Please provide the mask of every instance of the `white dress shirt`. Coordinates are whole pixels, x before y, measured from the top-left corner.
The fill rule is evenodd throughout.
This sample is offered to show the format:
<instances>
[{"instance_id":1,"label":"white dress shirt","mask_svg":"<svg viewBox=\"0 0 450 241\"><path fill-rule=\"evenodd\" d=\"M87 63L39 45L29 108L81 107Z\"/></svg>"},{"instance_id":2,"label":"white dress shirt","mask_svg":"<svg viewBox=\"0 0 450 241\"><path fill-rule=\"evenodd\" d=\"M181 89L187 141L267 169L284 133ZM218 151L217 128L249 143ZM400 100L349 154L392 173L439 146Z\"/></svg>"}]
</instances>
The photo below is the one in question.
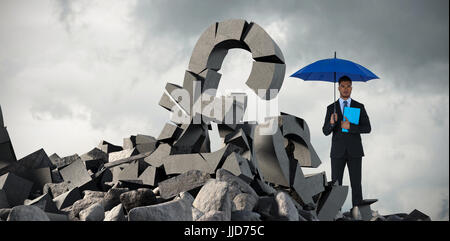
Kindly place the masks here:
<instances>
[{"instance_id":1,"label":"white dress shirt","mask_svg":"<svg viewBox=\"0 0 450 241\"><path fill-rule=\"evenodd\" d=\"M341 113L344 113L344 99L340 98L339 99L341 111ZM350 107L351 99L352 98L349 98L345 101L347 101L347 107Z\"/></svg>"}]
</instances>

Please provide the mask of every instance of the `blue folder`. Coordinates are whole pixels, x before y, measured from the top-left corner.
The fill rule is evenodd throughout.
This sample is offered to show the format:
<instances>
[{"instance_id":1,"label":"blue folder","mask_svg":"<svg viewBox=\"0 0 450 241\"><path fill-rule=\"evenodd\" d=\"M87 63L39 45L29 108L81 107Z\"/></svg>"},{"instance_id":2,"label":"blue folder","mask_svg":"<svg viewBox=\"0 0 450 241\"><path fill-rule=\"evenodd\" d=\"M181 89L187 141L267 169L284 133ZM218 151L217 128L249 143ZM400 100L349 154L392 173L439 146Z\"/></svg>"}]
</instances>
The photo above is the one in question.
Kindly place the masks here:
<instances>
[{"instance_id":1,"label":"blue folder","mask_svg":"<svg viewBox=\"0 0 450 241\"><path fill-rule=\"evenodd\" d=\"M344 111L343 115L348 119L350 123L357 125L359 124L360 110L359 108L349 107L344 107ZM348 132L348 130L343 128L342 127L342 132ZM345 120L345 118L342 119Z\"/></svg>"}]
</instances>

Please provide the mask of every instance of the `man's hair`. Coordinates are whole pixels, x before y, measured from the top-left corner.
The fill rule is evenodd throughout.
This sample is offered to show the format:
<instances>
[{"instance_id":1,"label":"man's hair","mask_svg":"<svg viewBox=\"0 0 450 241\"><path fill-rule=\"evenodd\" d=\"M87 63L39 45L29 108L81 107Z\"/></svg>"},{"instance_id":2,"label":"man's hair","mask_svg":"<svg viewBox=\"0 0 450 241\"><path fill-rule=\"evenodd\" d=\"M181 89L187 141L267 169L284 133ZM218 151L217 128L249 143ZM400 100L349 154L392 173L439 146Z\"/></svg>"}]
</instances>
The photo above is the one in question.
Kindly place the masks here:
<instances>
[{"instance_id":1,"label":"man's hair","mask_svg":"<svg viewBox=\"0 0 450 241\"><path fill-rule=\"evenodd\" d=\"M348 82L352 83L352 81L348 76L344 75L345 76L340 77L338 83L339 81L339 85L342 83L340 82L346 81L350 81Z\"/></svg>"}]
</instances>

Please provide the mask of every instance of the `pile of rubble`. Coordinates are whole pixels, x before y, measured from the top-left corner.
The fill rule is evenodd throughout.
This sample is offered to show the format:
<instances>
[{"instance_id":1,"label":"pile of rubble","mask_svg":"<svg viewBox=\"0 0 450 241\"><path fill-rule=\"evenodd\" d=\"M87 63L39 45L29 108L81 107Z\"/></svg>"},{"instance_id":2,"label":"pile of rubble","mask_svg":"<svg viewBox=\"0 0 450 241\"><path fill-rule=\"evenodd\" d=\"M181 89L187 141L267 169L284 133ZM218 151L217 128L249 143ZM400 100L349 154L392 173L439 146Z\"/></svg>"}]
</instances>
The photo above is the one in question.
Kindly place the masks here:
<instances>
[{"instance_id":1,"label":"pile of rubble","mask_svg":"<svg viewBox=\"0 0 450 241\"><path fill-rule=\"evenodd\" d=\"M417 220L431 220L427 216L416 210L409 214L381 215L371 211L369 205L341 214L340 209L347 195L348 187L338 186L326 182L325 172L304 177L312 195L312 202L305 204L293 188L266 182L258 171L255 163L245 157L249 145L243 130L228 135L226 146L216 152L204 152L185 154L172 154L174 144L185 131L178 126L167 125L158 138L144 135L138 135L125 138L121 147L104 141L90 151L80 156L76 154L62 158L55 154L48 157L45 151L41 149L19 160L15 159L14 151L6 129L0 121L0 219L11 221L25 220L29 221L38 220L66 221L70 220L93 221L139 221L143 220L164 221L184 221L233 220L237 221L282 220L304 221L333 220L376 220L380 221Z\"/></svg>"},{"instance_id":2,"label":"pile of rubble","mask_svg":"<svg viewBox=\"0 0 450 241\"><path fill-rule=\"evenodd\" d=\"M0 220L64 220L121 221L156 220L188 221L229 220L237 221L282 220L303 221L362 220L430 220L428 216L416 210L410 213L382 216L371 210L370 205L377 199L369 199L350 212L340 212L348 193L348 186L340 186L328 181L324 172L307 175L303 174L302 168L317 168L321 162L310 141L309 127L304 119L285 113L268 118L262 123L242 121L247 105L247 96L241 92L228 96L215 96L221 76L218 72L229 49L240 48L251 52L254 60L251 73L246 83L261 99L269 100L275 98L284 80L285 66L283 54L275 42L259 25L238 19L232 19L210 25L201 36L195 47L184 77L183 87L169 82L158 104L173 113L157 138L146 135L135 135L124 138L122 147L103 141L96 147L80 156L76 154L64 157L54 154L50 156L42 149L17 160L0 111ZM209 131L212 127L212 122L216 123L224 147L211 152Z\"/></svg>"}]
</instances>

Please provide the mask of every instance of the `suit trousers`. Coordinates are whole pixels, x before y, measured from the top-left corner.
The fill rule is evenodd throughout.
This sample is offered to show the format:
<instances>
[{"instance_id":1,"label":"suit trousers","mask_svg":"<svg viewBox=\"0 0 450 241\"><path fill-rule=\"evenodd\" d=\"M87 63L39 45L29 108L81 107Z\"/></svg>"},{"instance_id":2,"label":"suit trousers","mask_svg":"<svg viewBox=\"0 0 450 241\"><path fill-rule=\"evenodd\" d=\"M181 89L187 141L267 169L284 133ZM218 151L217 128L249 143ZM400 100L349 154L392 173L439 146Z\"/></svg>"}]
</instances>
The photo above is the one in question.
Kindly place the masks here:
<instances>
[{"instance_id":1,"label":"suit trousers","mask_svg":"<svg viewBox=\"0 0 450 241\"><path fill-rule=\"evenodd\" d=\"M339 185L342 185L343 177L345 166L347 164L351 184L352 196L352 203L353 207L358 206L362 199L361 175L362 169L362 157L351 157L346 150L344 157L336 158L331 158L331 163L332 181L338 181Z\"/></svg>"}]
</instances>

